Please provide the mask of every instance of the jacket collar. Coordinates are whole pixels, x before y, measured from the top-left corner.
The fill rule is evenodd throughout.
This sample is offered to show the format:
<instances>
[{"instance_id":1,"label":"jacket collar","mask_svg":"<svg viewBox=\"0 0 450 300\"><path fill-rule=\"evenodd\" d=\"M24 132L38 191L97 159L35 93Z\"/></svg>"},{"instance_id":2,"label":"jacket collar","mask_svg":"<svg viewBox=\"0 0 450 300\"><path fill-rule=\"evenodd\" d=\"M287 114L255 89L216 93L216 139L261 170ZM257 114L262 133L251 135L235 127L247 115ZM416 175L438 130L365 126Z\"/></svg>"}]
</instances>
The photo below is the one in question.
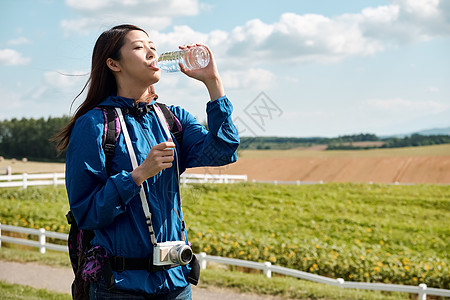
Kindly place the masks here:
<instances>
[{"instance_id":1,"label":"jacket collar","mask_svg":"<svg viewBox=\"0 0 450 300\"><path fill-rule=\"evenodd\" d=\"M110 106L114 107L127 108L142 107L148 105L144 103L138 103L138 105L135 104L135 100L130 98L121 97L119 96L113 95L108 97L99 104L99 106ZM155 99L153 99L150 103L149 105L152 105L156 103Z\"/></svg>"}]
</instances>

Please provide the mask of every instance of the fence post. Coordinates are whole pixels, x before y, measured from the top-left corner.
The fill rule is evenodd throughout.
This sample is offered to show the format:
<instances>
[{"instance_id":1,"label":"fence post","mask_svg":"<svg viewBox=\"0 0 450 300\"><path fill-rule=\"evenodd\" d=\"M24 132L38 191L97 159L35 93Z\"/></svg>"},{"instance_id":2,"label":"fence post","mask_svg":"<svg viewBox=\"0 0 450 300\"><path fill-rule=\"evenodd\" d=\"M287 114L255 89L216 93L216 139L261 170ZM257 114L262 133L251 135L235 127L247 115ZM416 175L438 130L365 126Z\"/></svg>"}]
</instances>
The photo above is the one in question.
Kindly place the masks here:
<instances>
[{"instance_id":1,"label":"fence post","mask_svg":"<svg viewBox=\"0 0 450 300\"><path fill-rule=\"evenodd\" d=\"M7 175L9 176L8 181L9 182L11 181L12 171L12 167L10 166L7 167L6 175Z\"/></svg>"},{"instance_id":2,"label":"fence post","mask_svg":"<svg viewBox=\"0 0 450 300\"><path fill-rule=\"evenodd\" d=\"M58 176L57 178L57 173L53 173L53 186L56 187L57 186L57 182Z\"/></svg>"},{"instance_id":3,"label":"fence post","mask_svg":"<svg viewBox=\"0 0 450 300\"><path fill-rule=\"evenodd\" d=\"M26 189L27 187L27 179L28 175L27 173L23 173L23 188Z\"/></svg>"},{"instance_id":4,"label":"fence post","mask_svg":"<svg viewBox=\"0 0 450 300\"><path fill-rule=\"evenodd\" d=\"M265 274L267 278L271 278L271 262L264 262L265 267L264 271L264 275Z\"/></svg>"},{"instance_id":5,"label":"fence post","mask_svg":"<svg viewBox=\"0 0 450 300\"><path fill-rule=\"evenodd\" d=\"M45 234L46 230L44 228L40 228L39 231L39 243L41 246L40 245L39 250L41 254L45 254L46 250L45 246L46 242L46 238Z\"/></svg>"},{"instance_id":6,"label":"fence post","mask_svg":"<svg viewBox=\"0 0 450 300\"><path fill-rule=\"evenodd\" d=\"M423 283L418 285L420 286L419 287L418 300L425 300L427 299L426 288L427 290L427 285Z\"/></svg>"},{"instance_id":7,"label":"fence post","mask_svg":"<svg viewBox=\"0 0 450 300\"><path fill-rule=\"evenodd\" d=\"M206 257L206 253L204 252L202 252L199 254L200 258L199 258L201 269L206 269L206 263L207 265Z\"/></svg>"},{"instance_id":8,"label":"fence post","mask_svg":"<svg viewBox=\"0 0 450 300\"><path fill-rule=\"evenodd\" d=\"M339 287L341 287L342 288L344 284L344 282L345 282L343 278L338 278L336 279L339 285Z\"/></svg>"}]
</instances>

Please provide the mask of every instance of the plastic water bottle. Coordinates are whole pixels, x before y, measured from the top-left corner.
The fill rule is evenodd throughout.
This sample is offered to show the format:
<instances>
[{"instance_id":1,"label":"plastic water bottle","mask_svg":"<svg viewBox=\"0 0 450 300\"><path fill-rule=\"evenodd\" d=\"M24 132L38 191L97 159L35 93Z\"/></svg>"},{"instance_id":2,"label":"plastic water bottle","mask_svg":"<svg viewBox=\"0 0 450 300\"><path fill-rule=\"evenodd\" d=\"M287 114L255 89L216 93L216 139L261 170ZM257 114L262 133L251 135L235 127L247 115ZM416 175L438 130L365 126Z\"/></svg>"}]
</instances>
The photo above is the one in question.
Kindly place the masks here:
<instances>
[{"instance_id":1,"label":"plastic water bottle","mask_svg":"<svg viewBox=\"0 0 450 300\"><path fill-rule=\"evenodd\" d=\"M161 70L168 72L175 72L180 71L179 62L181 62L188 70L195 69L200 69L205 67L209 64L210 56L208 50L203 46L197 46L183 50L179 50L170 52L161 53L158 59L158 65Z\"/></svg>"}]
</instances>

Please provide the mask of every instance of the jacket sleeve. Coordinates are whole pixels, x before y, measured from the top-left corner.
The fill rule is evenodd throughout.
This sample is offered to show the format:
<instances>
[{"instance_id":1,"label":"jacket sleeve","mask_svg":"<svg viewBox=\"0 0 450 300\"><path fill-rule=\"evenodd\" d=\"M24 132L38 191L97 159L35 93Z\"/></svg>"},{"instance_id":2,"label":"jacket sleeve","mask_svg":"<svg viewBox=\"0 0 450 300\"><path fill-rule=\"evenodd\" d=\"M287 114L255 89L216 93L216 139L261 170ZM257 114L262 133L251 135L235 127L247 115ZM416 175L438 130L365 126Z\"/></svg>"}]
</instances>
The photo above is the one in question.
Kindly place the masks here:
<instances>
[{"instance_id":1,"label":"jacket sleeve","mask_svg":"<svg viewBox=\"0 0 450 300\"><path fill-rule=\"evenodd\" d=\"M105 156L102 145L102 139L104 127L104 121L99 110L98 114L90 113L79 118L76 122L72 131L66 156L66 185L70 207L79 227L83 229L100 229L110 225L119 214L125 212L127 204L133 197L139 193L139 188L132 178L129 172L123 171L108 177L105 166Z\"/></svg>"},{"instance_id":2,"label":"jacket sleeve","mask_svg":"<svg viewBox=\"0 0 450 300\"><path fill-rule=\"evenodd\" d=\"M231 116L233 108L231 102L224 96L214 101L207 102L207 116L209 131L194 118L190 113L178 107L175 108L175 115L178 116L183 127L183 139L181 152L182 172L185 168L207 166L221 166L237 161L237 149L239 145L239 139L238 132L232 121Z\"/></svg>"}]
</instances>

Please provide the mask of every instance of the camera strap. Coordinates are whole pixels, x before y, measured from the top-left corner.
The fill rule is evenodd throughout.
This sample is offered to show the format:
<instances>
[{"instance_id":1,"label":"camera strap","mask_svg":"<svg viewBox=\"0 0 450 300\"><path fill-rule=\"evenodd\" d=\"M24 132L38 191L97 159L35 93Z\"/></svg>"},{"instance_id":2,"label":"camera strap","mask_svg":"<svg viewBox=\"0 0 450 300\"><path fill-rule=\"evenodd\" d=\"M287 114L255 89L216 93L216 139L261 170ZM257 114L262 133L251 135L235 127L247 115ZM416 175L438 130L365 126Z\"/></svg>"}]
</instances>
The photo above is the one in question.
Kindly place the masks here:
<instances>
[{"instance_id":1,"label":"camera strap","mask_svg":"<svg viewBox=\"0 0 450 300\"><path fill-rule=\"evenodd\" d=\"M177 173L176 172L178 185L178 193L180 201L179 202L181 213L180 211L181 217L175 209L175 212L182 225L181 232L181 237L182 241L186 241L185 232L185 226L184 217L182 211L181 195L180 186L180 176L178 158L178 154L175 146L174 150L176 167ZM167 139L171 138L170 126L161 109L156 103L152 106L154 107L154 111L158 118L162 126L163 127L167 137Z\"/></svg>"},{"instance_id":2,"label":"camera strap","mask_svg":"<svg viewBox=\"0 0 450 300\"><path fill-rule=\"evenodd\" d=\"M129 155L132 165L134 171L138 166L137 159L135 153L126 125L122 112L121 108L115 107L118 117L121 124L122 130ZM140 191L140 197L142 206L146 219L146 221L150 235L151 241L154 246L158 244L154 232L151 220L151 213L149 208L148 201L142 185ZM168 123L163 113L160 108L156 105L154 105L154 110L168 138L172 137L171 136ZM186 241L185 232L185 225L184 218L182 214L181 199L180 202L181 217L175 209L175 212L180 220L182 225L181 232L181 237L182 241ZM178 155L176 149L174 147L176 166L177 170L178 190L180 196L179 184L180 180L180 176L178 160Z\"/></svg>"},{"instance_id":3,"label":"camera strap","mask_svg":"<svg viewBox=\"0 0 450 300\"><path fill-rule=\"evenodd\" d=\"M116 107L116 109L121 125L123 134L130 158L132 165L134 171L138 166L137 159L131 141L123 116L122 112L120 108ZM142 185L139 192L140 196L141 202L146 219L146 223L149 231L152 244L156 247L157 241L154 232L151 220L151 213L149 208L147 198Z\"/></svg>"}]
</instances>

